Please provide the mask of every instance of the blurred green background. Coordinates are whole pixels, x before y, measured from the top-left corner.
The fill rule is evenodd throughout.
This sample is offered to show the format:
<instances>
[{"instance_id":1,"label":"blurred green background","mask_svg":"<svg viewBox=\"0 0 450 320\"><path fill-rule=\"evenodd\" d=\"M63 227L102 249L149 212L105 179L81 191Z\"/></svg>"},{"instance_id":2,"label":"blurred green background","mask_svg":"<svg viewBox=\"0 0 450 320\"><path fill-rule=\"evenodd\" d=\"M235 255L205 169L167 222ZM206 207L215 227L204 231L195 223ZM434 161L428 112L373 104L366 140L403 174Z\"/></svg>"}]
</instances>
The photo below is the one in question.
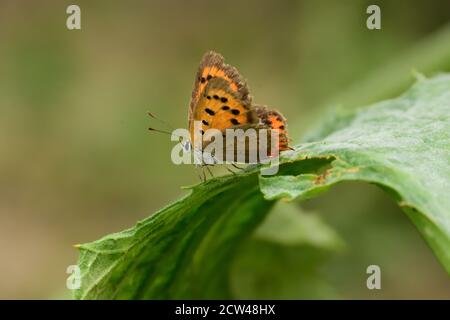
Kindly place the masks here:
<instances>
[{"instance_id":1,"label":"blurred green background","mask_svg":"<svg viewBox=\"0 0 450 320\"><path fill-rule=\"evenodd\" d=\"M247 78L254 101L278 108L289 120L289 131L295 143L335 106L347 109L397 95L414 81L413 70L429 75L450 70L450 1L440 1L135 1L131 2L107 1L17 1L1 0L0 8L0 298L69 298L71 293L65 287L67 265L76 264L78 254L73 244L92 241L106 234L126 228L184 194L180 187L198 182L195 170L189 166L174 166L169 158L173 144L167 136L147 133L147 126L160 126L145 115L148 109L177 128L187 126L187 110L195 73L201 56L208 50L218 51ZM377 187L359 183L345 183L319 198L278 210L294 210L310 219L333 234L341 249L323 248L315 242L285 247L255 237L243 244L232 274L232 286L237 297L295 298L450 298L449 278L411 223L390 198ZM366 287L366 267L375 263L382 268L382 290L369 291ZM382 30L372 32L366 28L366 7L375 3L381 7ZM66 8L70 3L81 6L81 31L66 29ZM263 268L254 271L254 263ZM272 229L268 220L264 228Z\"/></svg>"}]
</instances>

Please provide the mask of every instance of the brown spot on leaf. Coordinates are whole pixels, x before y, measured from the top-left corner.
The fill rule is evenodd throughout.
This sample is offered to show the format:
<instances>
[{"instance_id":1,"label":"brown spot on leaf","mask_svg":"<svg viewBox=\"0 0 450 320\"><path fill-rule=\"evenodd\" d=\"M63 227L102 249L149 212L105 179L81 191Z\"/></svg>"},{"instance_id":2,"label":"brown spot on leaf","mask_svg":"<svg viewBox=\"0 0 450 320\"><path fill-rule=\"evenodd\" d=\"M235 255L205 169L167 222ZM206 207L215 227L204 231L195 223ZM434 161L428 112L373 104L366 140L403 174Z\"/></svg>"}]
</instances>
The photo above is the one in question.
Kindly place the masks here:
<instances>
[{"instance_id":1,"label":"brown spot on leaf","mask_svg":"<svg viewBox=\"0 0 450 320\"><path fill-rule=\"evenodd\" d=\"M321 174L319 175L315 178L313 183L317 185L322 184L324 183L327 177L330 173L330 170L327 170L325 171Z\"/></svg>"}]
</instances>

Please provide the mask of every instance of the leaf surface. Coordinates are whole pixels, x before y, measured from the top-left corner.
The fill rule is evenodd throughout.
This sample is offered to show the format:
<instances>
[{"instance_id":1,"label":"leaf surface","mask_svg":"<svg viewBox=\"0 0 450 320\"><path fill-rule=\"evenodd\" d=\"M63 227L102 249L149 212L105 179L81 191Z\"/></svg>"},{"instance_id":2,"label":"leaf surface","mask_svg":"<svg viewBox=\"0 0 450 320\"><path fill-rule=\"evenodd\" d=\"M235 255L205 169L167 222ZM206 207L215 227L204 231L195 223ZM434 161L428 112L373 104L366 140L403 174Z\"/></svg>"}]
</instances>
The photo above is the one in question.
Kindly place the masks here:
<instances>
[{"instance_id":1,"label":"leaf surface","mask_svg":"<svg viewBox=\"0 0 450 320\"><path fill-rule=\"evenodd\" d=\"M107 236L94 242L80 245L81 288L74 292L77 299L197 299L231 298L229 284L229 270L232 259L239 246L263 220L276 200L306 199L316 196L342 181L364 181L378 185L393 197L416 226L446 270L450 272L450 75L443 75L428 79L423 79L398 98L381 102L344 116L343 121L326 122L326 127L311 138L313 142L303 144L282 155L280 171L276 176L260 176L257 167L236 176L219 177L193 187L189 195L140 222L133 228Z\"/></svg>"}]
</instances>

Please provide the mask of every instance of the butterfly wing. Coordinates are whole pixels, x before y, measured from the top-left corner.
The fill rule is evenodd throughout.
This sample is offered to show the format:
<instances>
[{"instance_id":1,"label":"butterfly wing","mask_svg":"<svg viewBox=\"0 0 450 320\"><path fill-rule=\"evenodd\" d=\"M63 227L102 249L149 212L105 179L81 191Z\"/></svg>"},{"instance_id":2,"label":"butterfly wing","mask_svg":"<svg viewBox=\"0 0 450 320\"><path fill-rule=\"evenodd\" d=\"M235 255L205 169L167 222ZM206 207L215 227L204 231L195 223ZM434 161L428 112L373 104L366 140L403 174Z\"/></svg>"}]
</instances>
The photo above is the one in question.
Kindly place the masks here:
<instances>
[{"instance_id":1,"label":"butterfly wing","mask_svg":"<svg viewBox=\"0 0 450 320\"><path fill-rule=\"evenodd\" d=\"M249 141L245 141L245 155L238 151L236 145L236 141L226 141L227 147L229 148L234 147L234 161L242 163L259 163L264 160L271 158L281 151L292 150L292 149L289 145L290 138L289 140L287 129L287 119L278 111L262 105L254 105L252 108L258 119L258 124L253 123L246 126L245 130L251 128L255 129L258 138L256 143L251 144ZM271 130L278 130L278 140L273 147L279 151L275 154L271 144L272 134ZM265 129L265 135L266 133L265 141L266 151L260 150L262 141L261 139L264 139L263 133L260 129ZM244 161L238 160L240 159L244 159Z\"/></svg>"},{"instance_id":2,"label":"butterfly wing","mask_svg":"<svg viewBox=\"0 0 450 320\"><path fill-rule=\"evenodd\" d=\"M211 78L203 91L193 111L193 118L190 124L191 137L193 133L193 121L202 121L202 130L213 129L223 130L237 126L244 125L251 123L258 123L258 119L254 110L251 106L248 100L243 100L239 93L230 90L228 82L221 78Z\"/></svg>"},{"instance_id":3,"label":"butterfly wing","mask_svg":"<svg viewBox=\"0 0 450 320\"><path fill-rule=\"evenodd\" d=\"M189 119L189 128L192 129L192 122L196 120L201 120L201 114L198 113L198 108L203 106L208 102L203 100L208 96L213 97L216 95L221 98L233 100L238 100L245 109L249 109L251 105L251 98L245 81L240 75L236 68L233 67L224 63L224 59L220 54L210 51L205 54L202 59L194 82L194 87L190 103L188 119ZM211 94L205 94L207 89L209 91L214 89L227 92L231 97L218 96L218 92L208 92ZM223 103L223 99L219 99L219 101L212 101ZM213 81L213 85L209 85L211 81ZM217 79L221 79L223 81L217 81ZM225 103L223 105L231 107Z\"/></svg>"},{"instance_id":4,"label":"butterfly wing","mask_svg":"<svg viewBox=\"0 0 450 320\"><path fill-rule=\"evenodd\" d=\"M280 112L275 109L271 109L266 106L260 105L254 106L255 112L260 120L260 124L267 127L271 129L279 129L279 144L278 146L280 151L290 150L292 149L289 145L289 138L287 130L287 120Z\"/></svg>"},{"instance_id":5,"label":"butterfly wing","mask_svg":"<svg viewBox=\"0 0 450 320\"><path fill-rule=\"evenodd\" d=\"M286 126L286 120L278 111L270 109L265 106L252 106L251 98L245 81L234 67L224 63L224 59L221 55L211 51L205 54L200 64L194 84L189 110L189 129L191 137L191 141L194 141L194 121L201 121L201 135L209 129L219 129L224 135L226 129L245 129L252 128L256 130L263 129L280 129L279 141L278 146L280 151L291 149L288 145L289 140L287 135ZM249 151L258 152L255 150L250 150L246 141L245 150L247 160ZM209 143L203 142L203 148ZM237 152L235 149L235 158L237 158Z\"/></svg>"}]
</instances>

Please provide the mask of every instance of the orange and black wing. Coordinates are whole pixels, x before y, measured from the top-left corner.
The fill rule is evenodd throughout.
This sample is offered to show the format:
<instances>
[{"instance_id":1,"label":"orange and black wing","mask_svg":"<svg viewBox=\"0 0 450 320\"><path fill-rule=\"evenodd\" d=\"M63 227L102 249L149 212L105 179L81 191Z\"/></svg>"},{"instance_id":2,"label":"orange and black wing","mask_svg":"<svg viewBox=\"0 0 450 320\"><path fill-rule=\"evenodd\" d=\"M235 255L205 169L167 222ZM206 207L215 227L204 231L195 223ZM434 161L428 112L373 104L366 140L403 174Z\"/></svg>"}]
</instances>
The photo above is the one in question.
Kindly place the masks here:
<instances>
[{"instance_id":1,"label":"orange and black wing","mask_svg":"<svg viewBox=\"0 0 450 320\"><path fill-rule=\"evenodd\" d=\"M193 133L193 121L201 121L202 130L217 129L221 131L238 126L254 123L258 123L258 119L256 114L248 101L242 100L238 93L230 90L228 82L221 78L212 78L203 91L193 111L193 120L190 124L191 136Z\"/></svg>"},{"instance_id":2,"label":"orange and black wing","mask_svg":"<svg viewBox=\"0 0 450 320\"><path fill-rule=\"evenodd\" d=\"M219 54L210 50L203 57L196 75L195 81L189 108L189 113L188 117L189 121L189 127L191 127L191 122L199 119L195 119L196 110L203 95L204 96L205 90L210 82L214 79L221 79L224 80L208 87L211 89L218 86L222 89L232 94L234 98L241 101L242 105L250 107L251 105L251 98L245 81L234 67L224 63L224 58Z\"/></svg>"},{"instance_id":3,"label":"orange and black wing","mask_svg":"<svg viewBox=\"0 0 450 320\"><path fill-rule=\"evenodd\" d=\"M285 117L278 111L274 109L270 109L266 106L256 105L258 106L254 106L255 111L259 119L261 125L266 126L271 129L279 129L279 150L282 151L289 150L293 150L289 145L289 138L287 130L287 121Z\"/></svg>"}]
</instances>

